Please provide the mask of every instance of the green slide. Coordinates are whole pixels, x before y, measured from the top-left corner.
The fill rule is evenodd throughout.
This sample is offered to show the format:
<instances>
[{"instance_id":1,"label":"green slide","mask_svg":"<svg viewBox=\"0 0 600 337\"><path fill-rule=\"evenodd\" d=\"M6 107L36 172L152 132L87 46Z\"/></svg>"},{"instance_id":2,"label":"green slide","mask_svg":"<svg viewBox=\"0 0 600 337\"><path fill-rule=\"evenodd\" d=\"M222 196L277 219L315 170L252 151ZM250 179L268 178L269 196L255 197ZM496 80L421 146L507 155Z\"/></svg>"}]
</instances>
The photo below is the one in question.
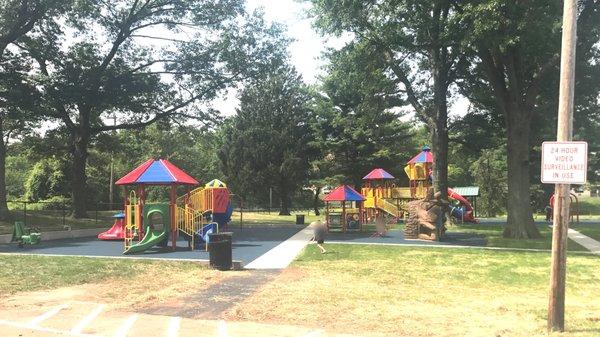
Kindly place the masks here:
<instances>
[{"instance_id":1,"label":"green slide","mask_svg":"<svg viewBox=\"0 0 600 337\"><path fill-rule=\"evenodd\" d=\"M168 228L157 230L150 230L148 229L146 234L142 240L138 243L133 245L128 249L124 251L124 254L131 254L135 253L142 252L155 246L168 239Z\"/></svg>"}]
</instances>

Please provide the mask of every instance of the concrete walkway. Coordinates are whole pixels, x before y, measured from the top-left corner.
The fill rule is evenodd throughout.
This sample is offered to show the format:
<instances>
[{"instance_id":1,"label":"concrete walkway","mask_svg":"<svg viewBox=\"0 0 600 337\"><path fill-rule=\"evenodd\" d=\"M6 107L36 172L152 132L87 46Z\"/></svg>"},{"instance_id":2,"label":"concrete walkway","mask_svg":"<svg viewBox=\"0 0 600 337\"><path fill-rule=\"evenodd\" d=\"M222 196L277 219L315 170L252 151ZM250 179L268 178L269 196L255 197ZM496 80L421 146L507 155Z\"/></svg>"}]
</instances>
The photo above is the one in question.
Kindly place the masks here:
<instances>
[{"instance_id":1,"label":"concrete walkway","mask_svg":"<svg viewBox=\"0 0 600 337\"><path fill-rule=\"evenodd\" d=\"M265 336L288 337L358 337L355 335L341 334L325 331L316 327L309 327L236 321L193 319L177 316L155 315L143 313L118 311L111 309L109 304L104 304L89 302L70 301L56 305L45 303L42 298L38 304L33 306L14 304L8 307L0 305L0 336L43 337L68 336L77 337L223 337L261 337Z\"/></svg>"},{"instance_id":2,"label":"concrete walkway","mask_svg":"<svg viewBox=\"0 0 600 337\"><path fill-rule=\"evenodd\" d=\"M600 254L600 242L597 241L573 229L569 228L568 233L568 238L576 242L587 249L591 252L595 254Z\"/></svg>"},{"instance_id":3,"label":"concrete walkway","mask_svg":"<svg viewBox=\"0 0 600 337\"><path fill-rule=\"evenodd\" d=\"M246 265L245 266L246 269L285 269L307 245L313 236L313 230L307 227L306 227L288 239Z\"/></svg>"}]
</instances>

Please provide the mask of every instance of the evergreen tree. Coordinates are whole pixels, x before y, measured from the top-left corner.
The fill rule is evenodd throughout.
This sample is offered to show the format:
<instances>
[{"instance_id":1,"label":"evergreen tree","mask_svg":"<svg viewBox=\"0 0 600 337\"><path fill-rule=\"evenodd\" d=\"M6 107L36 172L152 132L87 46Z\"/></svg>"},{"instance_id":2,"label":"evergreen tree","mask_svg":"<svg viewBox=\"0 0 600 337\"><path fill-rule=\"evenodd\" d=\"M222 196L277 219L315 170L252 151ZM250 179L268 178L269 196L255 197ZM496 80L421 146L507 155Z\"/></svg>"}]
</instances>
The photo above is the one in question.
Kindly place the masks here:
<instances>
[{"instance_id":1,"label":"evergreen tree","mask_svg":"<svg viewBox=\"0 0 600 337\"><path fill-rule=\"evenodd\" d=\"M312 137L309 127L312 116L308 105L309 97L300 77L293 68L284 67L270 73L251 87L246 88L241 95L239 108L236 115L224 126L224 141L219 155L228 181L234 192L246 199L250 198L263 201L268 198L270 187L280 202L280 215L290 215L291 197L302 186L306 184L309 170L309 162L313 153L309 143Z\"/></svg>"}]
</instances>

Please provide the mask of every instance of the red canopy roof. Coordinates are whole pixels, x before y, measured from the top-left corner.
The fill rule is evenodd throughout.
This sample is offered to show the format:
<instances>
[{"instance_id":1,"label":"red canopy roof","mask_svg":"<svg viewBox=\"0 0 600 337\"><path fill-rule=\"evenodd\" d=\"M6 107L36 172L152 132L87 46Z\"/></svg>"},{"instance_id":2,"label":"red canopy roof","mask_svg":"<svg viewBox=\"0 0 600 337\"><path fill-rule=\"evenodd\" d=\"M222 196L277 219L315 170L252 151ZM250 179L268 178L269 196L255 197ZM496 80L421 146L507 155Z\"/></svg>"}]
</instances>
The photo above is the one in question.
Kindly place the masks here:
<instances>
[{"instance_id":1,"label":"red canopy roof","mask_svg":"<svg viewBox=\"0 0 600 337\"><path fill-rule=\"evenodd\" d=\"M394 177L389 173L383 169L381 168L377 168L375 169L374 169L368 174L364 177L363 176L363 180L371 180L390 179L394 179Z\"/></svg>"},{"instance_id":2,"label":"red canopy roof","mask_svg":"<svg viewBox=\"0 0 600 337\"><path fill-rule=\"evenodd\" d=\"M325 197L323 201L364 201L365 197L351 187L347 185L341 185L334 190Z\"/></svg>"},{"instance_id":3,"label":"red canopy roof","mask_svg":"<svg viewBox=\"0 0 600 337\"><path fill-rule=\"evenodd\" d=\"M163 185L178 184L197 185L199 182L182 170L167 160L163 159L149 159L117 181L115 184L118 185L143 184L148 185Z\"/></svg>"}]
</instances>

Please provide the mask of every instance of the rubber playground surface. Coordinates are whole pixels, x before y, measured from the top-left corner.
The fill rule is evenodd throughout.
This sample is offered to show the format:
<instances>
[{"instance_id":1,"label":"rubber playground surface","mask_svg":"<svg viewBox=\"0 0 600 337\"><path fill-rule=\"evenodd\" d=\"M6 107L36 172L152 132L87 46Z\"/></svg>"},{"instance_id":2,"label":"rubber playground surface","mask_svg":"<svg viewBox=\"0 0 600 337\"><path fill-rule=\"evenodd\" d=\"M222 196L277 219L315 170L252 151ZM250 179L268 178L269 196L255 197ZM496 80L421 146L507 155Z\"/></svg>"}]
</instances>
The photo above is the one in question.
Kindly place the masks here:
<instances>
[{"instance_id":1,"label":"rubber playground surface","mask_svg":"<svg viewBox=\"0 0 600 337\"><path fill-rule=\"evenodd\" d=\"M0 244L0 253L23 253L57 255L72 255L141 258L151 258L197 260L209 260L209 253L204 250L204 244L200 245L199 249L192 251L187 247L187 241L178 240L175 252L169 247L163 248L155 247L142 253L127 255L123 255L124 244L122 240L114 241L105 241L99 240L95 237L43 241L37 245L18 248L16 244ZM241 228L231 228L227 230L233 233L232 252L234 260L241 260L246 264L267 252L299 231L304 227L284 226L254 226Z\"/></svg>"},{"instance_id":2,"label":"rubber playground surface","mask_svg":"<svg viewBox=\"0 0 600 337\"><path fill-rule=\"evenodd\" d=\"M187 248L187 242L181 239L177 243L178 248L174 251L169 247L163 248L155 247L142 253L127 255L123 255L123 241L102 241L93 236L88 238L54 240L44 241L37 245L18 248L16 244L0 244L0 253L21 253L59 255L73 255L107 257L149 258L197 260L209 260L209 253L205 251L203 244L199 249L192 251ZM266 253L304 228L300 226L283 225L281 226L251 226L242 228L233 227L228 230L233 233L232 252L234 260L240 260L245 265ZM442 245L485 246L485 238L461 233L453 233L449 232L442 242L433 242L417 240L404 240L401 230L392 230L382 237L373 237L371 233L359 233L355 232L341 233L332 232L327 235L326 243L338 243L408 244Z\"/></svg>"}]
</instances>

